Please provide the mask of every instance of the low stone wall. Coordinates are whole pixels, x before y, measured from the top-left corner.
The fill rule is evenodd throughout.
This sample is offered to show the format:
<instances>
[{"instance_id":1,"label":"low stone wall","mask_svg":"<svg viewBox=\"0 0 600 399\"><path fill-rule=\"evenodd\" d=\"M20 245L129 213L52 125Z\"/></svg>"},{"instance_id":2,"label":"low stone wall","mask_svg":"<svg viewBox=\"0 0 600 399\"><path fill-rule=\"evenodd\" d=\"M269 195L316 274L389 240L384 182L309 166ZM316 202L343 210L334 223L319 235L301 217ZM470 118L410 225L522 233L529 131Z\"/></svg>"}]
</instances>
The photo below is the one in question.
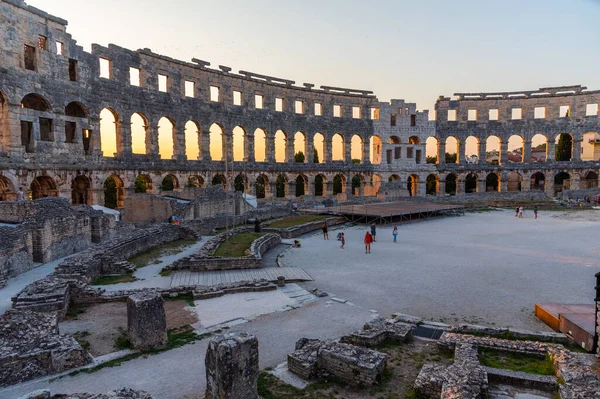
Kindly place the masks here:
<instances>
[{"instance_id":1,"label":"low stone wall","mask_svg":"<svg viewBox=\"0 0 600 399\"><path fill-rule=\"evenodd\" d=\"M253 209L241 215L231 216L221 215L208 217L187 221L185 222L185 226L203 235L208 235L213 234L215 229L225 228L227 226L237 225L235 226L245 225L249 219L253 219L257 218L262 221L289 216L293 214L289 207L273 205L275 206L266 206Z\"/></svg>"},{"instance_id":2,"label":"low stone wall","mask_svg":"<svg viewBox=\"0 0 600 399\"><path fill-rule=\"evenodd\" d=\"M544 191L535 190L533 191L498 192L465 193L451 196L428 196L404 198L399 200L404 200L442 203L446 202L461 203L478 203L487 204L487 202L502 201L541 201L546 202L551 200Z\"/></svg>"},{"instance_id":3,"label":"low stone wall","mask_svg":"<svg viewBox=\"0 0 600 399\"><path fill-rule=\"evenodd\" d=\"M7 386L82 366L91 362L92 358L73 337L59 335L58 323L56 315L19 310L10 310L0 317L0 386Z\"/></svg>"},{"instance_id":4,"label":"low stone wall","mask_svg":"<svg viewBox=\"0 0 600 399\"><path fill-rule=\"evenodd\" d=\"M321 229L323 222L326 222L329 227L336 225L345 223L346 219L342 217L332 217L319 221L309 222L302 224L286 228L269 228L268 225L261 230L268 232L278 233L282 238L288 239L297 237L304 234L317 230Z\"/></svg>"},{"instance_id":5,"label":"low stone wall","mask_svg":"<svg viewBox=\"0 0 600 399\"><path fill-rule=\"evenodd\" d=\"M19 227L14 228L10 227L0 227L0 242L2 243L0 247L0 288L4 287L8 278L21 274L33 268L33 263L31 255L32 239L31 232Z\"/></svg>"},{"instance_id":6,"label":"low stone wall","mask_svg":"<svg viewBox=\"0 0 600 399\"><path fill-rule=\"evenodd\" d=\"M586 196L590 197L590 201L594 202L593 201L596 196L600 195L600 188L591 188L593 189L571 190L565 190L559 193L558 193L557 197L561 199L578 199L578 198L582 200Z\"/></svg>"},{"instance_id":7,"label":"low stone wall","mask_svg":"<svg viewBox=\"0 0 600 399\"><path fill-rule=\"evenodd\" d=\"M281 238L278 234L268 233L261 237L253 241L248 251L248 255L244 257L223 257L213 256L216 250L228 237L232 237L236 234L251 230L248 228L241 228L227 233L223 233L207 241L197 253L191 256L183 258L166 267L167 270L181 270L200 271L223 270L241 269L262 268L262 255L281 242Z\"/></svg>"},{"instance_id":8,"label":"low stone wall","mask_svg":"<svg viewBox=\"0 0 600 399\"><path fill-rule=\"evenodd\" d=\"M387 321L382 318L378 318L365 324L362 330L354 332L341 338L340 342L355 345L367 347L374 347L380 345L386 341L405 342L412 337L412 332L413 326L405 323L396 323Z\"/></svg>"},{"instance_id":9,"label":"low stone wall","mask_svg":"<svg viewBox=\"0 0 600 399\"><path fill-rule=\"evenodd\" d=\"M152 395L144 391L126 388L122 388L117 390L111 391L106 394L79 393L71 394L62 394L52 395L49 390L44 389L32 392L17 399L153 399Z\"/></svg>"}]
</instances>

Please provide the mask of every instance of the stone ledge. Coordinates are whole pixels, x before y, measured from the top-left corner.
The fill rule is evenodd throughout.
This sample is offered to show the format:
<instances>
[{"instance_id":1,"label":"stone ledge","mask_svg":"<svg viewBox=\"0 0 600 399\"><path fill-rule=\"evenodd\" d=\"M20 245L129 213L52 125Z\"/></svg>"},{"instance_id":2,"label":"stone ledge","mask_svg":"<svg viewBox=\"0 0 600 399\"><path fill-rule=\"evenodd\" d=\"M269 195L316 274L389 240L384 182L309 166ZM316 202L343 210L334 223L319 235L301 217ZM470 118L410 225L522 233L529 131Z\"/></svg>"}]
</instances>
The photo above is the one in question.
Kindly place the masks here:
<instances>
[{"instance_id":1,"label":"stone ledge","mask_svg":"<svg viewBox=\"0 0 600 399\"><path fill-rule=\"evenodd\" d=\"M488 380L490 384L501 384L521 386L529 388L542 390L552 392L556 390L557 384L555 376L538 375L529 373L489 367L484 367L488 376Z\"/></svg>"},{"instance_id":2,"label":"stone ledge","mask_svg":"<svg viewBox=\"0 0 600 399\"><path fill-rule=\"evenodd\" d=\"M405 342L412 337L412 331L413 327L411 325L399 323L390 323L381 318L378 318L365 324L362 330L356 331L347 336L342 337L340 342L359 346L370 347L374 347L379 345L386 341Z\"/></svg>"},{"instance_id":3,"label":"stone ledge","mask_svg":"<svg viewBox=\"0 0 600 399\"><path fill-rule=\"evenodd\" d=\"M263 231L277 233L283 238L289 239L294 238L312 231L319 230L321 227L323 222L327 222L328 227L341 224L346 223L346 219L342 217L332 217L317 221L309 222L298 225L285 228L269 228L267 224L267 226L263 228Z\"/></svg>"}]
</instances>

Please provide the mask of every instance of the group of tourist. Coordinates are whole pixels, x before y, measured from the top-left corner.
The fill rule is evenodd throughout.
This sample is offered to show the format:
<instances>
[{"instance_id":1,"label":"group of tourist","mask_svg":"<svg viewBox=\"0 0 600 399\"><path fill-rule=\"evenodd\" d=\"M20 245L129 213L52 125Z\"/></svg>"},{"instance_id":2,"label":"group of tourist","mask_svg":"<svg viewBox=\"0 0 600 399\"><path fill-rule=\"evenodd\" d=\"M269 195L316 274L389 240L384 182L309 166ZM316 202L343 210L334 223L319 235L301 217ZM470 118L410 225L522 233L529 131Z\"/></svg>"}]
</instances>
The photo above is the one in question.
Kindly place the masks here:
<instances>
[{"instance_id":1,"label":"group of tourist","mask_svg":"<svg viewBox=\"0 0 600 399\"><path fill-rule=\"evenodd\" d=\"M515 217L522 218L523 218L524 207L521 205L522 206L517 206L515 209ZM538 217L538 208L536 204L533 209L534 217L536 220Z\"/></svg>"},{"instance_id":2,"label":"group of tourist","mask_svg":"<svg viewBox=\"0 0 600 399\"><path fill-rule=\"evenodd\" d=\"M370 226L370 230L365 233L364 241L365 249L365 253L370 254L371 252L371 244L376 242L376 236L377 232L376 227L376 223L372 222ZM345 236L344 232L340 232L337 236L337 240L341 242L340 248L343 249L345 248ZM323 234L324 240L328 240L328 226L326 222L323 222L321 227ZM394 243L397 243L398 227L395 225L392 232L393 240Z\"/></svg>"}]
</instances>

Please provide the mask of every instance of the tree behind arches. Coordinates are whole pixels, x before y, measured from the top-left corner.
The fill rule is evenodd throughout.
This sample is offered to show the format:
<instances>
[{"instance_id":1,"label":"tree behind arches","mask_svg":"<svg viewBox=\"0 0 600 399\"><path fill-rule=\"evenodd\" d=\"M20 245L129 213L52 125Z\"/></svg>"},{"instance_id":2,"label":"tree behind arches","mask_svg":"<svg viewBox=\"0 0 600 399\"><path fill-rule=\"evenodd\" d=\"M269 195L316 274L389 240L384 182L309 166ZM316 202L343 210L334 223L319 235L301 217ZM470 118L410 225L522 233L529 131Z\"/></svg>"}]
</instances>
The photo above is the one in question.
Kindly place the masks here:
<instances>
[{"instance_id":1,"label":"tree behind arches","mask_svg":"<svg viewBox=\"0 0 600 399\"><path fill-rule=\"evenodd\" d=\"M342 179L340 175L336 175L333 180L333 194L335 195L342 192L343 188Z\"/></svg>"},{"instance_id":2,"label":"tree behind arches","mask_svg":"<svg viewBox=\"0 0 600 399\"><path fill-rule=\"evenodd\" d=\"M138 176L135 181L134 184L134 192L137 193L146 193L148 188L145 180L140 176Z\"/></svg>"},{"instance_id":3,"label":"tree behind arches","mask_svg":"<svg viewBox=\"0 0 600 399\"><path fill-rule=\"evenodd\" d=\"M303 152L301 150L294 155L295 162L298 163L304 163L305 161L305 156Z\"/></svg>"},{"instance_id":4,"label":"tree behind arches","mask_svg":"<svg viewBox=\"0 0 600 399\"><path fill-rule=\"evenodd\" d=\"M319 163L319 157L317 149L314 146L313 148L314 153L313 158L313 163Z\"/></svg>"},{"instance_id":5,"label":"tree behind arches","mask_svg":"<svg viewBox=\"0 0 600 399\"><path fill-rule=\"evenodd\" d=\"M115 181L112 177L105 180L103 187L104 189L104 206L108 208L115 209L117 206L117 186Z\"/></svg>"},{"instance_id":6,"label":"tree behind arches","mask_svg":"<svg viewBox=\"0 0 600 399\"><path fill-rule=\"evenodd\" d=\"M571 155L572 147L572 137L568 134L560 134L558 143L556 147L556 155L555 157L556 161L570 161L572 154Z\"/></svg>"}]
</instances>

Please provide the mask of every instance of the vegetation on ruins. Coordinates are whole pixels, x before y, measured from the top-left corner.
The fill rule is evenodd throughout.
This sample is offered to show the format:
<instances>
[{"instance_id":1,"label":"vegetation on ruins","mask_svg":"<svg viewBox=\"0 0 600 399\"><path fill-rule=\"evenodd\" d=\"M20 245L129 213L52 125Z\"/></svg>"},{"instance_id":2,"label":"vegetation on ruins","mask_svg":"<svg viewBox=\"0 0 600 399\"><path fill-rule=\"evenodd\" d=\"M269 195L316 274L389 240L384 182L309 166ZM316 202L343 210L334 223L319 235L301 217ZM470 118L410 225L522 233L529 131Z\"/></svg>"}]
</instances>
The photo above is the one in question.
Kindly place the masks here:
<instances>
[{"instance_id":1,"label":"vegetation on ruins","mask_svg":"<svg viewBox=\"0 0 600 399\"><path fill-rule=\"evenodd\" d=\"M336 175L333 180L333 194L335 195L343 192L343 184L342 179L340 175Z\"/></svg>"},{"instance_id":2,"label":"vegetation on ruins","mask_svg":"<svg viewBox=\"0 0 600 399\"><path fill-rule=\"evenodd\" d=\"M115 209L117 206L117 185L114 178L110 177L106 179L103 186L104 190L104 197L105 199L104 206L108 208Z\"/></svg>"},{"instance_id":3,"label":"vegetation on ruins","mask_svg":"<svg viewBox=\"0 0 600 399\"><path fill-rule=\"evenodd\" d=\"M305 161L305 156L303 152L301 150L294 155L295 162L298 163L304 163Z\"/></svg>"},{"instance_id":4,"label":"vegetation on ruins","mask_svg":"<svg viewBox=\"0 0 600 399\"><path fill-rule=\"evenodd\" d=\"M317 149L313 147L313 152L314 150L313 155L314 153L313 158L313 163L319 163L319 157Z\"/></svg>"},{"instance_id":5,"label":"vegetation on ruins","mask_svg":"<svg viewBox=\"0 0 600 399\"><path fill-rule=\"evenodd\" d=\"M572 154L572 139L571 135L567 134L561 134L555 151L555 157L556 161L570 161Z\"/></svg>"},{"instance_id":6,"label":"vegetation on ruins","mask_svg":"<svg viewBox=\"0 0 600 399\"><path fill-rule=\"evenodd\" d=\"M549 355L544 358L535 355L513 352L500 351L488 348L479 348L479 359L482 365L495 368L524 372L541 375L555 375L555 370L552 360Z\"/></svg>"},{"instance_id":7,"label":"vegetation on ruins","mask_svg":"<svg viewBox=\"0 0 600 399\"><path fill-rule=\"evenodd\" d=\"M229 257L242 257L247 256L246 253L253 241L261 237L267 233L244 232L236 234L229 238L228 243L224 242L219 245L215 251L214 256Z\"/></svg>"},{"instance_id":8,"label":"vegetation on ruins","mask_svg":"<svg viewBox=\"0 0 600 399\"><path fill-rule=\"evenodd\" d=\"M194 240L178 240L158 246L136 255L130 258L128 261L136 266L136 268L141 268L153 264L160 263L159 258L165 256L174 255L181 252L187 247L196 243Z\"/></svg>"},{"instance_id":9,"label":"vegetation on ruins","mask_svg":"<svg viewBox=\"0 0 600 399\"><path fill-rule=\"evenodd\" d=\"M135 179L134 184L134 192L137 193L146 193L148 188L146 183L142 176L139 176Z\"/></svg>"}]
</instances>

